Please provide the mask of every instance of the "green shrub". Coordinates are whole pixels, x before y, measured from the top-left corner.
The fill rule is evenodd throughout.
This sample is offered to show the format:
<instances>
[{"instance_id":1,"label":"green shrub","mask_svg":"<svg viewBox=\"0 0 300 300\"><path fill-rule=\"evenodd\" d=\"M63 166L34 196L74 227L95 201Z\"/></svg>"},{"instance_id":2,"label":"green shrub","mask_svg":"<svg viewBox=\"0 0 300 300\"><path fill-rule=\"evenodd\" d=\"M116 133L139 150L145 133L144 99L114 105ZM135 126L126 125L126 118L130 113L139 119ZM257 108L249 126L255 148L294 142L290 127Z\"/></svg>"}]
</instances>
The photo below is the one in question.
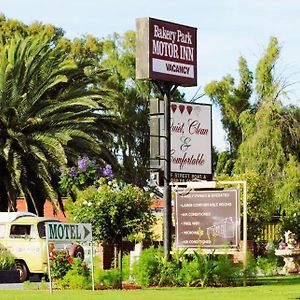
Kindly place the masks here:
<instances>
[{"instance_id":1,"label":"green shrub","mask_svg":"<svg viewBox=\"0 0 300 300\"><path fill-rule=\"evenodd\" d=\"M251 283L256 279L256 263L253 257L249 256L247 260L247 265L245 270L243 264L233 264L230 255L222 255L206 254L201 251L196 251L192 254L186 254L186 250L173 253L171 261L167 261L164 256L163 249L161 248L156 249L152 247L141 252L140 259L134 264L133 271L135 282L144 287L153 286L193 286L197 287L214 286L227 286L240 285L244 282Z\"/></svg>"},{"instance_id":2,"label":"green shrub","mask_svg":"<svg viewBox=\"0 0 300 300\"><path fill-rule=\"evenodd\" d=\"M128 254L124 256L122 260L122 280L125 281L129 281L130 279L130 254Z\"/></svg>"},{"instance_id":3,"label":"green shrub","mask_svg":"<svg viewBox=\"0 0 300 300\"><path fill-rule=\"evenodd\" d=\"M256 260L257 260L257 267L259 274L261 274L265 276L272 276L276 274L277 267L277 263L273 261L271 261L266 257L258 256Z\"/></svg>"},{"instance_id":4,"label":"green shrub","mask_svg":"<svg viewBox=\"0 0 300 300\"><path fill-rule=\"evenodd\" d=\"M90 278L78 273L74 270L72 269L67 272L64 277L55 281L55 284L56 288L61 289L91 289L91 280Z\"/></svg>"},{"instance_id":5,"label":"green shrub","mask_svg":"<svg viewBox=\"0 0 300 300\"><path fill-rule=\"evenodd\" d=\"M256 281L257 273L257 266L256 261L253 255L254 254L248 253L247 256L247 260L245 269L242 272L241 280L243 277L243 281L244 281L248 284L252 284Z\"/></svg>"},{"instance_id":6,"label":"green shrub","mask_svg":"<svg viewBox=\"0 0 300 300\"><path fill-rule=\"evenodd\" d=\"M182 285L187 286L194 286L199 278L199 270L198 263L194 258L194 256L190 255L191 256L187 256L185 260L183 261L179 276L180 276L182 281ZM189 258L191 259L186 259Z\"/></svg>"},{"instance_id":7,"label":"green shrub","mask_svg":"<svg viewBox=\"0 0 300 300\"><path fill-rule=\"evenodd\" d=\"M14 256L7 250L5 249L0 249L0 270L16 270L16 264Z\"/></svg>"},{"instance_id":8,"label":"green shrub","mask_svg":"<svg viewBox=\"0 0 300 300\"><path fill-rule=\"evenodd\" d=\"M194 254L193 265L195 269L193 274L197 276L196 277L192 283L193 286L199 286L203 287L211 284L213 280L213 272L216 267L216 263L214 259L214 255L212 254L204 254L200 252L194 251Z\"/></svg>"},{"instance_id":9,"label":"green shrub","mask_svg":"<svg viewBox=\"0 0 300 300\"><path fill-rule=\"evenodd\" d=\"M282 258L275 255L275 248L274 244L268 243L270 244L268 248L265 256L258 256L256 260L257 264L257 268L259 273L266 276L273 276L277 274L278 270L278 268L282 266L283 264L283 260Z\"/></svg>"},{"instance_id":10,"label":"green shrub","mask_svg":"<svg viewBox=\"0 0 300 300\"><path fill-rule=\"evenodd\" d=\"M160 276L160 265L159 261L162 256L163 258L163 251L161 247L156 250L153 246L149 248L144 250L143 250L140 256L138 261L133 265L133 275L136 282L142 287L146 287L154 285L158 285Z\"/></svg>"},{"instance_id":11,"label":"green shrub","mask_svg":"<svg viewBox=\"0 0 300 300\"><path fill-rule=\"evenodd\" d=\"M165 283L170 284L173 286L183 286L185 285L184 280L185 276L185 272L181 271L183 270L183 265L188 263L187 257L186 253L187 249L182 249L184 250L174 252L172 256L172 257L171 261L165 263L165 268L168 270L165 270L167 282Z\"/></svg>"},{"instance_id":12,"label":"green shrub","mask_svg":"<svg viewBox=\"0 0 300 300\"><path fill-rule=\"evenodd\" d=\"M220 286L229 286L236 285L238 282L241 275L241 272L243 267L241 264L235 265L233 265L231 258L231 257L225 254L226 255L218 255L216 259L216 264L213 273L213 285Z\"/></svg>"},{"instance_id":13,"label":"green shrub","mask_svg":"<svg viewBox=\"0 0 300 300\"><path fill-rule=\"evenodd\" d=\"M96 284L102 285L105 287L110 288L108 287L115 288L119 288L121 285L121 280L122 282L120 269L119 269L115 268L117 269L102 270L98 272L97 277L96 279L95 277Z\"/></svg>"},{"instance_id":14,"label":"green shrub","mask_svg":"<svg viewBox=\"0 0 300 300\"><path fill-rule=\"evenodd\" d=\"M73 258L71 263L68 265L68 269L62 277L58 278L55 279L55 286L60 289L90 289L91 287L91 279L90 272L88 268L86 263L77 258Z\"/></svg>"}]
</instances>

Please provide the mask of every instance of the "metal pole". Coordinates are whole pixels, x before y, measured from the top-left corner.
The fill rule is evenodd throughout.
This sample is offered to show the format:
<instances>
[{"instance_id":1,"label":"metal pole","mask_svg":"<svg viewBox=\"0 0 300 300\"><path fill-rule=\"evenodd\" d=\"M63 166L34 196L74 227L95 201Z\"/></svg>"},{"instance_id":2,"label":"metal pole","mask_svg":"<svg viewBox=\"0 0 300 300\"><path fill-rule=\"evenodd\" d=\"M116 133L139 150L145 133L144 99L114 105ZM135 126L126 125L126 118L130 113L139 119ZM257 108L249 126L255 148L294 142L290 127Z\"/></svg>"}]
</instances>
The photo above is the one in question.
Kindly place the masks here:
<instances>
[{"instance_id":1,"label":"metal pole","mask_svg":"<svg viewBox=\"0 0 300 300\"><path fill-rule=\"evenodd\" d=\"M92 239L90 246L91 246L90 251L91 249L91 267L92 275L91 273L92 277L92 291L96 290L95 289L95 285L94 272L94 252L93 241Z\"/></svg>"},{"instance_id":2,"label":"metal pole","mask_svg":"<svg viewBox=\"0 0 300 300\"><path fill-rule=\"evenodd\" d=\"M171 91L171 85L165 84L164 87L164 108L165 116L164 120L165 134L165 143L164 156L165 160L164 171L164 253L167 260L170 260L171 245L172 239L172 234L171 230L172 226L172 219L171 196L171 188L170 184L171 174L171 157L170 153L171 149L171 145L170 122L170 113Z\"/></svg>"},{"instance_id":3,"label":"metal pole","mask_svg":"<svg viewBox=\"0 0 300 300\"><path fill-rule=\"evenodd\" d=\"M243 183L243 222L243 238L244 246L243 244L244 254L244 262L243 260L244 266L244 270L246 269L247 263L247 185L245 180ZM246 286L246 279L244 275L244 281L243 285Z\"/></svg>"},{"instance_id":4,"label":"metal pole","mask_svg":"<svg viewBox=\"0 0 300 300\"><path fill-rule=\"evenodd\" d=\"M45 225L46 231L46 239L47 255L47 266L48 270L49 284L49 290L51 294L53 291L52 281L51 274L50 258L49 245L49 233L48 229L49 230L47 225Z\"/></svg>"}]
</instances>

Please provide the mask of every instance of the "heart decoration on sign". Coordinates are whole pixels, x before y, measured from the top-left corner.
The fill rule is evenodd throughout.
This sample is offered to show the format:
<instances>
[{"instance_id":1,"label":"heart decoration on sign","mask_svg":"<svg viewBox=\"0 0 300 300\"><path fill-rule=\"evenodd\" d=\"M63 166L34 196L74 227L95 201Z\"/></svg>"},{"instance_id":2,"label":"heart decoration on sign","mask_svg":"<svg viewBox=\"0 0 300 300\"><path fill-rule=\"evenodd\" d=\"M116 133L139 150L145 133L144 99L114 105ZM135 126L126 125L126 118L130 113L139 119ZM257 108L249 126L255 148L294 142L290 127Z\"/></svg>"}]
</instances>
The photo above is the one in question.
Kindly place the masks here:
<instances>
[{"instance_id":1,"label":"heart decoration on sign","mask_svg":"<svg viewBox=\"0 0 300 300\"><path fill-rule=\"evenodd\" d=\"M189 115L190 115L193 109L193 107L191 106L187 106L187 110Z\"/></svg>"},{"instance_id":2,"label":"heart decoration on sign","mask_svg":"<svg viewBox=\"0 0 300 300\"><path fill-rule=\"evenodd\" d=\"M177 108L177 105L175 104L171 104L171 108L173 112L174 114Z\"/></svg>"},{"instance_id":3,"label":"heart decoration on sign","mask_svg":"<svg viewBox=\"0 0 300 300\"><path fill-rule=\"evenodd\" d=\"M185 106L183 105L179 105L179 109L182 114L185 108Z\"/></svg>"}]
</instances>

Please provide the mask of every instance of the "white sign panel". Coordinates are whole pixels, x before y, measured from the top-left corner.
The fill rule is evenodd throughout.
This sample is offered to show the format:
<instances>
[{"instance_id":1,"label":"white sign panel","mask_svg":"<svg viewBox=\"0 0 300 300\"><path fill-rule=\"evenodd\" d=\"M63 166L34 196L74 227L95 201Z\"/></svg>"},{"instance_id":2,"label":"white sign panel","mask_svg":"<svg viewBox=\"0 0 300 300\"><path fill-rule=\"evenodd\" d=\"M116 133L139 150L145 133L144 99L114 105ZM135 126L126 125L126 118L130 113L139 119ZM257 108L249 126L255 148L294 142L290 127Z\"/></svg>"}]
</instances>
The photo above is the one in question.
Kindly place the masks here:
<instances>
[{"instance_id":1,"label":"white sign panel","mask_svg":"<svg viewBox=\"0 0 300 300\"><path fill-rule=\"evenodd\" d=\"M191 174L212 174L212 128L211 105L201 104L179 103L171 102L171 109L171 172Z\"/></svg>"},{"instance_id":2,"label":"white sign panel","mask_svg":"<svg viewBox=\"0 0 300 300\"><path fill-rule=\"evenodd\" d=\"M51 223L47 223L47 235L48 241L72 241L91 242L92 240L92 225L88 223L64 223L55 222Z\"/></svg>"}]
</instances>

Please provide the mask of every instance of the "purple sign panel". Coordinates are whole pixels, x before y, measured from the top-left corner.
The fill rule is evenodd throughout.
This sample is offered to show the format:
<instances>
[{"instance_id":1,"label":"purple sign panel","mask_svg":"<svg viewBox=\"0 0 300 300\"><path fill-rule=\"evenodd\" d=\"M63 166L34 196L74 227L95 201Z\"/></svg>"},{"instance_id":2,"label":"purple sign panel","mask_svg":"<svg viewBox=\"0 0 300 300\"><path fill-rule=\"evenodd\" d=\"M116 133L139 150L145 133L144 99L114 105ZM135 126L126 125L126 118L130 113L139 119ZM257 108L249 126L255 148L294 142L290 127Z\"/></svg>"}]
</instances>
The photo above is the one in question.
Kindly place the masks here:
<instances>
[{"instance_id":1,"label":"purple sign panel","mask_svg":"<svg viewBox=\"0 0 300 300\"><path fill-rule=\"evenodd\" d=\"M137 19L137 32L136 55L137 59L136 64L136 75L137 79L141 79L158 80L176 83L183 86L197 86L197 30L196 28L151 18L144 18L142 19Z\"/></svg>"},{"instance_id":2,"label":"purple sign panel","mask_svg":"<svg viewBox=\"0 0 300 300\"><path fill-rule=\"evenodd\" d=\"M192 191L188 193L180 192L176 192L176 246L178 249L183 248L210 248L214 249L228 247L233 248L237 248L239 244L240 234L240 214L239 193L239 189L225 189L223 190L210 190Z\"/></svg>"}]
</instances>

